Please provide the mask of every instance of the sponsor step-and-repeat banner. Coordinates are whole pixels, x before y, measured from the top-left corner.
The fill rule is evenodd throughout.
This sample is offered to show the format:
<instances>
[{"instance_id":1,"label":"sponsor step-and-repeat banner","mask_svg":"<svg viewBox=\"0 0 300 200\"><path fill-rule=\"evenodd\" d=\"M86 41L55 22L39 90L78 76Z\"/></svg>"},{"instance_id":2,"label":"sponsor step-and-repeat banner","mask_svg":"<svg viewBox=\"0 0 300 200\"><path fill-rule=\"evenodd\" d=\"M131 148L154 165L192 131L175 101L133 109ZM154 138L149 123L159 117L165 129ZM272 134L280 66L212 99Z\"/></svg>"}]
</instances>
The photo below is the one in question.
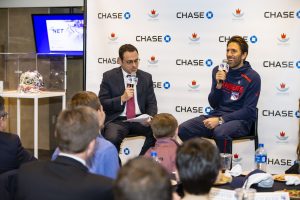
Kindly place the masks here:
<instances>
[{"instance_id":1,"label":"sponsor step-and-repeat banner","mask_svg":"<svg viewBox=\"0 0 300 200\"><path fill-rule=\"evenodd\" d=\"M268 170L272 173L281 173L293 164L296 158L296 148L298 139L299 123L299 115L298 101L300 94L300 55L298 50L300 42L300 1L291 0L281 1L266 0L262 1L224 1L218 0L204 1L184 0L186 1L168 0L161 1L129 0L120 1L114 0L100 0L96 1L86 1L87 23L86 58L86 89L98 93L103 72L118 66L117 61L119 47L127 42L136 46L139 51L140 60L139 68L152 74L158 103L159 112L171 113L181 122L200 115L208 113L211 109L207 99L211 85L211 74L213 67L221 63L226 56L226 43L234 35L241 35L249 43L249 54L247 59L255 70L260 74L262 81L262 88L258 108L258 126L259 142L264 143L268 153ZM239 149L234 154L236 159L239 158Z\"/></svg>"}]
</instances>

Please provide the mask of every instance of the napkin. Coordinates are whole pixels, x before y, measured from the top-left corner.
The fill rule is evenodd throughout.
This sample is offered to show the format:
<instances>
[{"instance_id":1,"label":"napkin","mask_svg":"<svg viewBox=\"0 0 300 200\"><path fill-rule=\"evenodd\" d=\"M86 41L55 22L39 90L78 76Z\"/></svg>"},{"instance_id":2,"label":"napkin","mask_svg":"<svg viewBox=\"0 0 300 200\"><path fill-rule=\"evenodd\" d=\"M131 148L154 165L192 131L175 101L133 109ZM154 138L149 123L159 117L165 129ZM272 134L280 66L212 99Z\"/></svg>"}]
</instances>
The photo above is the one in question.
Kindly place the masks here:
<instances>
[{"instance_id":1,"label":"napkin","mask_svg":"<svg viewBox=\"0 0 300 200\"><path fill-rule=\"evenodd\" d=\"M286 185L299 185L300 183L300 178L297 176L289 175L285 175Z\"/></svg>"},{"instance_id":2,"label":"napkin","mask_svg":"<svg viewBox=\"0 0 300 200\"><path fill-rule=\"evenodd\" d=\"M258 184L258 187L269 188L271 188L273 185L274 181L272 175L268 173L264 173L258 172L259 173L254 173L250 175L249 175L244 184L243 188L249 189L253 184Z\"/></svg>"},{"instance_id":3,"label":"napkin","mask_svg":"<svg viewBox=\"0 0 300 200\"><path fill-rule=\"evenodd\" d=\"M233 167L232 168L229 172L231 176L237 177L237 176L241 175L242 171L242 168L240 164L237 164Z\"/></svg>"}]
</instances>

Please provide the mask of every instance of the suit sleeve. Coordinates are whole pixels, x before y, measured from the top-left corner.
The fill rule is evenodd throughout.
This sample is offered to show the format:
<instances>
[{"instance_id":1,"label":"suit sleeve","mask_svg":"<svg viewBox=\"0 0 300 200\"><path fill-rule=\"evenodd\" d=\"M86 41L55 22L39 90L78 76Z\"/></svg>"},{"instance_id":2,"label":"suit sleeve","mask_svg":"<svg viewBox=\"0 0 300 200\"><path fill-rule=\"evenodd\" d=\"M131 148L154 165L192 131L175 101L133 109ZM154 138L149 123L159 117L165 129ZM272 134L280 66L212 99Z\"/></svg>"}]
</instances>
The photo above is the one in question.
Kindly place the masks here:
<instances>
[{"instance_id":1,"label":"suit sleeve","mask_svg":"<svg viewBox=\"0 0 300 200\"><path fill-rule=\"evenodd\" d=\"M18 167L24 163L31 161L38 160L33 156L28 152L28 151L24 149L18 136L16 138L17 154L18 165L19 165Z\"/></svg>"},{"instance_id":2,"label":"suit sleeve","mask_svg":"<svg viewBox=\"0 0 300 200\"><path fill-rule=\"evenodd\" d=\"M100 86L99 97L101 103L105 111L108 112L112 113L121 112L124 110L124 105L125 104L121 105L121 95L123 94L116 95L118 96L113 96L114 92L113 90L117 85L116 83L113 87L114 81L114 77L111 75L107 73L104 73L103 76L102 82Z\"/></svg>"}]
</instances>

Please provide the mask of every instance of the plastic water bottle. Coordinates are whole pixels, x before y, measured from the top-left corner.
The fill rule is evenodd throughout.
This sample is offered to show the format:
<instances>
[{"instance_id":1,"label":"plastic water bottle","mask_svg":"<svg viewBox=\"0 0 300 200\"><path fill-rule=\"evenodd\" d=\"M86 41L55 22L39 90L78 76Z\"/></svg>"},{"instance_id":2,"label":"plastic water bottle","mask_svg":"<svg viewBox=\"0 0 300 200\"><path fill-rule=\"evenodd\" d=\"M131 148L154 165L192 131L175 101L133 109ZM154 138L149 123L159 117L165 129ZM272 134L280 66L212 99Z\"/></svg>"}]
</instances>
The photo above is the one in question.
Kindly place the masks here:
<instances>
[{"instance_id":1,"label":"plastic water bottle","mask_svg":"<svg viewBox=\"0 0 300 200\"><path fill-rule=\"evenodd\" d=\"M159 163L160 162L156 151L151 151L151 156L153 160Z\"/></svg>"},{"instance_id":2,"label":"plastic water bottle","mask_svg":"<svg viewBox=\"0 0 300 200\"><path fill-rule=\"evenodd\" d=\"M264 144L259 144L258 148L255 152L255 158L256 168L258 169L266 172L267 164L267 153L265 149L264 148Z\"/></svg>"}]
</instances>

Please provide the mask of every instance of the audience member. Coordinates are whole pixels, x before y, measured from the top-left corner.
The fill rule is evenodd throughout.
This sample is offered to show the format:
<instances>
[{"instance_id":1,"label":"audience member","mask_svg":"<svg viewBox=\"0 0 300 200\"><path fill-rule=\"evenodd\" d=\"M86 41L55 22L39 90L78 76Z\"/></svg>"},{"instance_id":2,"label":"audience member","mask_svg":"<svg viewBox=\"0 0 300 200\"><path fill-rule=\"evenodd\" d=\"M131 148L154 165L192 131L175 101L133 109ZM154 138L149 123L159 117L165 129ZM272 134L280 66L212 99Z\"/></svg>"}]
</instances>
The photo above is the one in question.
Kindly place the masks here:
<instances>
[{"instance_id":1,"label":"audience member","mask_svg":"<svg viewBox=\"0 0 300 200\"><path fill-rule=\"evenodd\" d=\"M94 154L87 160L87 165L90 172L96 174L106 176L115 179L118 171L120 167L119 162L118 153L115 147L112 143L108 141L99 133L96 139ZM70 102L70 108L74 108L81 105L90 107L98 112L99 122L100 127L103 128L105 118L105 114L98 98L96 94L92 92L88 91L82 91L75 94L72 98ZM52 156L52 160L56 159L59 153L59 149L57 148Z\"/></svg>"},{"instance_id":2,"label":"audience member","mask_svg":"<svg viewBox=\"0 0 300 200\"><path fill-rule=\"evenodd\" d=\"M178 172L179 178L182 184L184 192L184 196L183 200L200 199L208 199L208 195L212 186L216 180L218 176L220 169L220 159L219 152L216 146L206 139L197 138L195 139L191 139L183 143L183 145L179 147L177 151L176 164Z\"/></svg>"},{"instance_id":3,"label":"audience member","mask_svg":"<svg viewBox=\"0 0 300 200\"><path fill-rule=\"evenodd\" d=\"M125 122L125 120L133 118L142 114L147 114L151 116L155 115L157 112L157 103L154 91L152 78L151 74L138 69L139 65L139 56L137 48L130 44L124 44L119 49L119 54L118 63L121 66L108 71L103 74L102 82L100 86L99 97L107 116L103 136L114 144L119 152L120 146L124 138L128 135L142 135L146 137L144 144L140 153L141 156L156 142L146 119L143 123L135 122Z\"/></svg>"},{"instance_id":4,"label":"audience member","mask_svg":"<svg viewBox=\"0 0 300 200\"><path fill-rule=\"evenodd\" d=\"M58 141L58 146L61 152L57 158L53 161L41 161L28 163L21 166L18 176L18 199L23 200L63 200L67 199L78 200L94 200L103 199L108 200L113 199L112 188L112 180L106 177L89 173L86 164L87 159L92 155L94 151L95 141L100 129L99 124L98 113L90 107L82 106L84 107L78 107L71 110L63 110L58 117L55 133Z\"/></svg>"},{"instance_id":5,"label":"audience member","mask_svg":"<svg viewBox=\"0 0 300 200\"><path fill-rule=\"evenodd\" d=\"M141 157L137 157L128 161L120 170L114 185L114 196L115 200L172 200L172 188L170 180L168 175L164 168L153 160L148 158Z\"/></svg>"},{"instance_id":6,"label":"audience member","mask_svg":"<svg viewBox=\"0 0 300 200\"><path fill-rule=\"evenodd\" d=\"M151 121L151 126L153 134L156 139L156 141L155 146L150 148L145 154L145 157L151 157L151 152L153 151L157 152L158 157L160 162L170 174L176 171L176 166L175 162L176 156L176 152L177 148L179 145L176 140L178 128L178 123L174 116L170 114L166 113L161 113L156 115L155 115Z\"/></svg>"},{"instance_id":7,"label":"audience member","mask_svg":"<svg viewBox=\"0 0 300 200\"><path fill-rule=\"evenodd\" d=\"M0 174L6 172L10 170L18 169L22 164L27 162L30 161L36 160L29 152L24 149L18 136L14 134L6 132L5 131L7 124L8 114L9 113L5 112L4 105L4 98L0 96Z\"/></svg>"}]
</instances>

